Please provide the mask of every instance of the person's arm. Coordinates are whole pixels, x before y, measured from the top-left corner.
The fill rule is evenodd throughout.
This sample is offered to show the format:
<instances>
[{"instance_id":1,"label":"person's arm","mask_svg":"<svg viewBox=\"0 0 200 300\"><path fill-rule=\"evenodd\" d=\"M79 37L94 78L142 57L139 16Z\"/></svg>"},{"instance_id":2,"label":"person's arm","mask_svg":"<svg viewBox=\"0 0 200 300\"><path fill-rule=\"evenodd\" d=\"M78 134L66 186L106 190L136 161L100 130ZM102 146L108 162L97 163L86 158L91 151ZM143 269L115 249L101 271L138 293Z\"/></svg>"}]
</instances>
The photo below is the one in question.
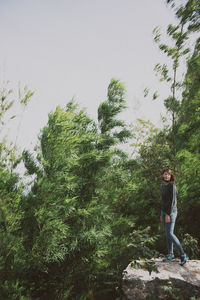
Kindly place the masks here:
<instances>
[{"instance_id":1,"label":"person's arm","mask_svg":"<svg viewBox=\"0 0 200 300\"><path fill-rule=\"evenodd\" d=\"M172 206L173 194L173 183L170 182L168 186L168 193L167 198L165 202L164 212L166 213L165 218L165 222L168 223L171 221L170 218L171 210Z\"/></svg>"}]
</instances>

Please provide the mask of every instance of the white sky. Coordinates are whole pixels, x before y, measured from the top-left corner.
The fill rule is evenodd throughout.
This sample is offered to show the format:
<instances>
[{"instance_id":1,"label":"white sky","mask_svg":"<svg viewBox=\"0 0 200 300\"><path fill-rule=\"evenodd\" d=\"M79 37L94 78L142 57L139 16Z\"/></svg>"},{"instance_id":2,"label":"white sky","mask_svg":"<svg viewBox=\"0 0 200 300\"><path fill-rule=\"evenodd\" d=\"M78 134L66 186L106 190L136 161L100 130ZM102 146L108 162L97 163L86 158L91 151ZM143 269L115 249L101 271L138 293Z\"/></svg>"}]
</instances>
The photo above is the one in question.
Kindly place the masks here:
<instances>
[{"instance_id":1,"label":"white sky","mask_svg":"<svg viewBox=\"0 0 200 300\"><path fill-rule=\"evenodd\" d=\"M162 107L162 99L153 102L149 99L143 99L143 91L145 87L153 87L153 90L158 88L162 97L166 94L166 90L155 77L153 70L156 63L161 61L163 57L159 52L153 41L152 32L155 26L161 26L164 30L168 24L174 22L173 12L165 6L165 0L18 0L0 0L0 81L9 79L14 88L19 81L27 86L36 93L23 116L23 120L18 141L20 147L33 148L37 140L37 136L42 128L47 122L49 112L55 110L57 105L63 106L74 97L81 107L86 107L88 113L93 119L97 120L97 109L99 104L106 99L107 88L111 78L116 78L124 82L127 90L127 104L129 108L122 116L129 122L133 122L137 118L151 119L158 126ZM13 137L16 133L16 124L11 130Z\"/></svg>"}]
</instances>

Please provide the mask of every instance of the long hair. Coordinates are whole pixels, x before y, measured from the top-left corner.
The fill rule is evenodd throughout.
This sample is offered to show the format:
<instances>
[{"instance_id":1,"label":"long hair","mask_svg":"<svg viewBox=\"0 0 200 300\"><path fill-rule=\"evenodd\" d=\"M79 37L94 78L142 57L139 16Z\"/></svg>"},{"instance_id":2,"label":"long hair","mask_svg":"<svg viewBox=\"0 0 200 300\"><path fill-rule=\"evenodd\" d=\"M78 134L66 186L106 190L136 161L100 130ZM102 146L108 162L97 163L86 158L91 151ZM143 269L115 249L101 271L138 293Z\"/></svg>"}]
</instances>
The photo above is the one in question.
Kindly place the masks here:
<instances>
[{"instance_id":1,"label":"long hair","mask_svg":"<svg viewBox=\"0 0 200 300\"><path fill-rule=\"evenodd\" d=\"M175 185L176 181L175 183L175 177L172 172L169 168L165 168L164 170L163 168L162 175L166 172L170 174L171 176L170 181L174 183Z\"/></svg>"}]
</instances>

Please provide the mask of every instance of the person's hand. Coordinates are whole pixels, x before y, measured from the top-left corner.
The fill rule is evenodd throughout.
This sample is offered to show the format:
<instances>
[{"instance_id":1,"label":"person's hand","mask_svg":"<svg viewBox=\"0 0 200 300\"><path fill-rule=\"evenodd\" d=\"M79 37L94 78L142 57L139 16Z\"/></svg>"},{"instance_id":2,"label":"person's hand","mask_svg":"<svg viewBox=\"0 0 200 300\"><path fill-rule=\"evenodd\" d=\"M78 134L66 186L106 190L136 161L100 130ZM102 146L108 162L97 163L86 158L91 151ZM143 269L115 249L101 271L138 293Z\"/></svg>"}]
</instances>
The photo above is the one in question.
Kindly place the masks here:
<instances>
[{"instance_id":1,"label":"person's hand","mask_svg":"<svg viewBox=\"0 0 200 300\"><path fill-rule=\"evenodd\" d=\"M165 215L165 223L170 223L170 216L169 215Z\"/></svg>"}]
</instances>

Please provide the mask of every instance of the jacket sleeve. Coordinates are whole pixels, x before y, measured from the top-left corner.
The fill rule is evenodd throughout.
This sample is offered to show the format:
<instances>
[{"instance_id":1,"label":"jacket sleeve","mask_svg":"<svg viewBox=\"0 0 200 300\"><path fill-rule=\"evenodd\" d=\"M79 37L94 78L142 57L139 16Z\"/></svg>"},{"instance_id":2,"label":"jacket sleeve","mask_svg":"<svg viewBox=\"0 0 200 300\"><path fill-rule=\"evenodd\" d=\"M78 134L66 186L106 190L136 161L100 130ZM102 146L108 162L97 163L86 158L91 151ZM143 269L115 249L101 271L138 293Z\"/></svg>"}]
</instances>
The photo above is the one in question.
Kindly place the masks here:
<instances>
[{"instance_id":1,"label":"jacket sleeve","mask_svg":"<svg viewBox=\"0 0 200 300\"><path fill-rule=\"evenodd\" d=\"M172 205L173 197L173 184L171 183L169 183L168 187L168 191L167 196L165 200L164 207L164 212L169 215L171 214Z\"/></svg>"}]
</instances>

